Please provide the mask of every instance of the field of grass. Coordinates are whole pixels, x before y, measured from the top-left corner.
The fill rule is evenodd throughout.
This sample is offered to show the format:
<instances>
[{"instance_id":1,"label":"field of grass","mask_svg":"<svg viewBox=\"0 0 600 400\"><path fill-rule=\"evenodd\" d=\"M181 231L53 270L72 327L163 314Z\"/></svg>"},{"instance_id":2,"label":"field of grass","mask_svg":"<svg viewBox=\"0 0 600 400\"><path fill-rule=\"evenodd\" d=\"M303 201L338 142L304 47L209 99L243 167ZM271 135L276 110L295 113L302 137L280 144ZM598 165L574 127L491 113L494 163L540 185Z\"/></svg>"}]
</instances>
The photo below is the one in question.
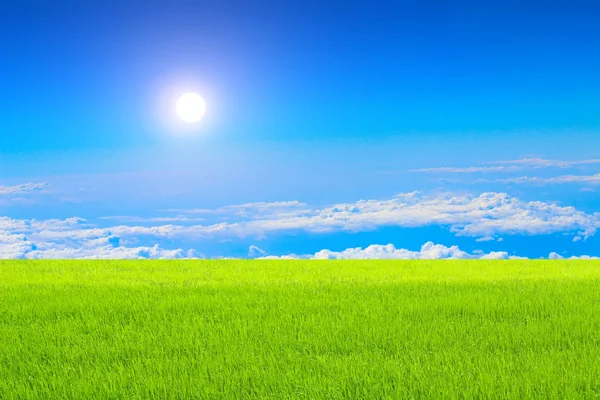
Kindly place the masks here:
<instances>
[{"instance_id":1,"label":"field of grass","mask_svg":"<svg viewBox=\"0 0 600 400\"><path fill-rule=\"evenodd\" d=\"M506 398L600 398L600 262L587 261L77 261L0 261L0 399L267 399Z\"/></svg>"}]
</instances>

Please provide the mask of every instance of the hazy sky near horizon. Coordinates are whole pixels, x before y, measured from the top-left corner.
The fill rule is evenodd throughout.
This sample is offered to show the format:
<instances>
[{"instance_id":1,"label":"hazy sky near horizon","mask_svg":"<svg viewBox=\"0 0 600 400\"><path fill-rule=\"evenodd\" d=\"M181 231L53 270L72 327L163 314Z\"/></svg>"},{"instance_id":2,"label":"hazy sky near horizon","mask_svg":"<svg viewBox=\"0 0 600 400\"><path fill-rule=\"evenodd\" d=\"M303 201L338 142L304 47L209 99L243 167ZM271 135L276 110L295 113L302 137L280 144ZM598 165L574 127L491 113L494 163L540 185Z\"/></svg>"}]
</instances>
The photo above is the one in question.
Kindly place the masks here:
<instances>
[{"instance_id":1,"label":"hazy sky near horizon","mask_svg":"<svg viewBox=\"0 0 600 400\"><path fill-rule=\"evenodd\" d=\"M336 2L330 1L70 1L14 0L0 4L0 257L244 257L296 255L338 257L498 257L599 256L600 188L600 4L590 1L467 2L463 1ZM171 119L177 93L198 91L206 100L207 112L201 123L186 126Z\"/></svg>"}]
</instances>

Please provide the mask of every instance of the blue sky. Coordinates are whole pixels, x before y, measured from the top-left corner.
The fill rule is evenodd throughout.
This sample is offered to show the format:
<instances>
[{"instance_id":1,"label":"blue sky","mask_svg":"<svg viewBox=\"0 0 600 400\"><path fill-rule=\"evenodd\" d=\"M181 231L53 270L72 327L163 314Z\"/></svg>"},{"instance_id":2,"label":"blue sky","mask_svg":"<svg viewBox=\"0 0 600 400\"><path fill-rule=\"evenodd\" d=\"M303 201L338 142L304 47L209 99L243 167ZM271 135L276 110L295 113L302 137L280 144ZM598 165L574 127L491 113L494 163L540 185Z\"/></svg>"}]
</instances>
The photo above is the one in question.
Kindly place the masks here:
<instances>
[{"instance_id":1,"label":"blue sky","mask_svg":"<svg viewBox=\"0 0 600 400\"><path fill-rule=\"evenodd\" d=\"M600 200L600 77L600 5L584 1L504 2L351 2L53 1L22 0L0 5L0 230L0 257L217 257L296 256L360 257L498 257L599 256ZM196 91L205 98L208 113L199 124L185 126L170 120L177 92Z\"/></svg>"}]
</instances>

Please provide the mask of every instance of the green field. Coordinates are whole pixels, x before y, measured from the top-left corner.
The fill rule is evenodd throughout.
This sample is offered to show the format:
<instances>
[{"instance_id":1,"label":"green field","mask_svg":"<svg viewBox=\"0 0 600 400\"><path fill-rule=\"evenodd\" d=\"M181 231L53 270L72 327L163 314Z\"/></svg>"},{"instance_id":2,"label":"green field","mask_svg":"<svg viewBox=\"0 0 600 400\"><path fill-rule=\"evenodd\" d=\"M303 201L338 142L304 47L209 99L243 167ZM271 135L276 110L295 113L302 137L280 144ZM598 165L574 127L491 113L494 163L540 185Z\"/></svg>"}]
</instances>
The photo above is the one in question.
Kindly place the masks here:
<instances>
[{"instance_id":1,"label":"green field","mask_svg":"<svg viewBox=\"0 0 600 400\"><path fill-rule=\"evenodd\" d=\"M0 399L269 399L502 398L600 398L600 262L586 261L69 261L0 261Z\"/></svg>"}]
</instances>

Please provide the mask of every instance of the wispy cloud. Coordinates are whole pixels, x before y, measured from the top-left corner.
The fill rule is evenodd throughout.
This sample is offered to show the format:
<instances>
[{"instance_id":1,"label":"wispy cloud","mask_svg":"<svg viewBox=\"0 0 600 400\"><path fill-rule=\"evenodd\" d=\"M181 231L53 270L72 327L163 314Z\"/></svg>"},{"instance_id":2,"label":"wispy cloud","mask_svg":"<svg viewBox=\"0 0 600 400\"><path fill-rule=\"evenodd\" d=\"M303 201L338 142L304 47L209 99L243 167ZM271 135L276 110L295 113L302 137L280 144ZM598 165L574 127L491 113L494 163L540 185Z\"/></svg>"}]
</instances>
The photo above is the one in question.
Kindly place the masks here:
<instances>
[{"instance_id":1,"label":"wispy cloud","mask_svg":"<svg viewBox=\"0 0 600 400\"><path fill-rule=\"evenodd\" d=\"M540 158L525 158L523 159L488 162L486 166L450 167L446 167L426 168L409 170L408 172L437 173L507 173L516 172L529 169L554 168L571 168L584 165L600 164L600 159L592 159L569 161L551 160Z\"/></svg>"},{"instance_id":2,"label":"wispy cloud","mask_svg":"<svg viewBox=\"0 0 600 400\"><path fill-rule=\"evenodd\" d=\"M282 201L278 202L257 202L226 206L213 209L196 208L188 209L183 209L179 208L160 210L159 211L164 212L177 213L185 215L202 214L208 214L215 215L224 214L242 217L252 217L285 213L298 213L307 207L307 204L296 201Z\"/></svg>"},{"instance_id":3,"label":"wispy cloud","mask_svg":"<svg viewBox=\"0 0 600 400\"><path fill-rule=\"evenodd\" d=\"M525 176L513 178L495 180L495 182L519 184L548 185L546 184L583 184L600 185L600 174L596 174L594 175L568 175L546 178Z\"/></svg>"},{"instance_id":4,"label":"wispy cloud","mask_svg":"<svg viewBox=\"0 0 600 400\"><path fill-rule=\"evenodd\" d=\"M13 195L29 193L33 192L37 192L45 190L49 186L46 182L37 183L33 183L28 183L11 186L0 186L0 195Z\"/></svg>"},{"instance_id":5,"label":"wispy cloud","mask_svg":"<svg viewBox=\"0 0 600 400\"><path fill-rule=\"evenodd\" d=\"M248 256L251 258L255 258L262 257L266 256L267 253L265 251L254 245L252 245L249 247Z\"/></svg>"},{"instance_id":6,"label":"wispy cloud","mask_svg":"<svg viewBox=\"0 0 600 400\"><path fill-rule=\"evenodd\" d=\"M524 166L528 166L534 168L549 168L553 167L564 168L568 168L581 165L600 164L600 159L595 159L575 160L571 161L551 160L540 158L524 158L526 159L512 160L502 161L498 161L490 163L491 164L518 165Z\"/></svg>"},{"instance_id":7,"label":"wispy cloud","mask_svg":"<svg viewBox=\"0 0 600 400\"><path fill-rule=\"evenodd\" d=\"M98 220L117 221L124 223L126 222L133 223L181 223L196 222L200 222L205 220L205 218L185 216L186 215L181 215L170 217L149 217L129 216L123 215L125 216L113 216L99 217Z\"/></svg>"},{"instance_id":8,"label":"wispy cloud","mask_svg":"<svg viewBox=\"0 0 600 400\"><path fill-rule=\"evenodd\" d=\"M409 170L408 172L440 173L475 173L498 172L514 172L522 170L522 167L512 166L509 167L505 166L489 166L485 167L447 167L429 168Z\"/></svg>"}]
</instances>

